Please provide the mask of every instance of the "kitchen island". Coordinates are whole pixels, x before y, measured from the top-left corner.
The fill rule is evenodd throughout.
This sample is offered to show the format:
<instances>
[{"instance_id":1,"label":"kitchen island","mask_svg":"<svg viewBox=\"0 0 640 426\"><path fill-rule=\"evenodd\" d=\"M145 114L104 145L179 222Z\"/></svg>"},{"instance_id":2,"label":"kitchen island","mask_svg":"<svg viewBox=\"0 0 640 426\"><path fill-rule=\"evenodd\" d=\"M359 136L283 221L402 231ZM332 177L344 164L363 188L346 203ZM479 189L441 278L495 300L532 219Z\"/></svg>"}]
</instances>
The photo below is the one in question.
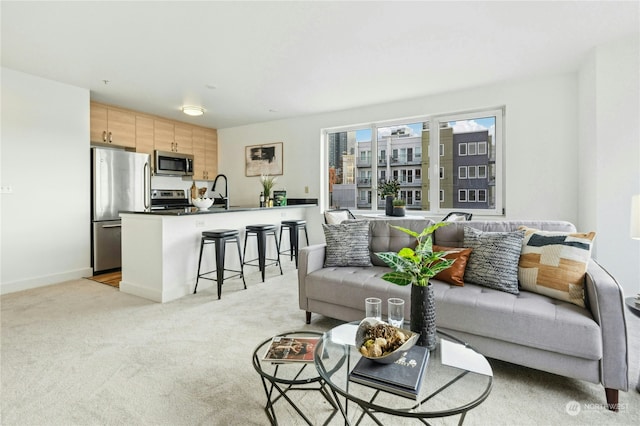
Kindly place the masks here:
<instances>
[{"instance_id":1,"label":"kitchen island","mask_svg":"<svg viewBox=\"0 0 640 426\"><path fill-rule=\"evenodd\" d=\"M302 219L307 221L310 243L319 242L320 235L312 229L321 230L322 216L318 206L309 204L264 208L252 208L232 207L227 210L216 207L203 211L193 208L144 212L124 212L120 214L122 221L122 280L120 284L120 291L162 303L171 301L193 293L196 281L201 237L203 231L215 229L240 229L241 244L244 244L244 229L247 225L265 223L279 225L282 220ZM210 246L205 248L202 261L202 271L209 271L215 269L214 248ZM226 267L230 269L239 269L240 265L234 250L227 250ZM247 259L257 258L257 245L254 239L250 239L247 245ZM201 280L198 286L198 293L216 285L215 281ZM275 247L268 243L267 257L275 257ZM248 267L245 273L252 274L258 268ZM282 256L282 261L289 261L288 257ZM248 279L247 283L249 290L252 281ZM258 277L254 284L262 281Z\"/></svg>"}]
</instances>

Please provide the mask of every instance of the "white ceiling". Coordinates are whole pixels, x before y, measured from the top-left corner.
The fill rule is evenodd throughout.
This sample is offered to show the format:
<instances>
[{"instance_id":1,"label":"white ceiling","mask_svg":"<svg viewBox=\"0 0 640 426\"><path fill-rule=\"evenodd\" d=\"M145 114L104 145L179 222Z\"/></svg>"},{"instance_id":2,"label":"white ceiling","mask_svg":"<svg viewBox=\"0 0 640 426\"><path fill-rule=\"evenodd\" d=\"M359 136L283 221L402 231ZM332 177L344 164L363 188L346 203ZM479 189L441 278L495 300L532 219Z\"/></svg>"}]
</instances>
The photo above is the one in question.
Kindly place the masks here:
<instances>
[{"instance_id":1,"label":"white ceiling","mask_svg":"<svg viewBox=\"0 0 640 426\"><path fill-rule=\"evenodd\" d=\"M576 71L591 48L623 36L637 35L640 25L640 3L636 1L547 1L349 2L216 2L19 2L1 1L1 66L89 89L92 99L188 122L220 128L400 100L529 76ZM200 118L188 118L179 111L183 104L201 105L207 112Z\"/></svg>"}]
</instances>

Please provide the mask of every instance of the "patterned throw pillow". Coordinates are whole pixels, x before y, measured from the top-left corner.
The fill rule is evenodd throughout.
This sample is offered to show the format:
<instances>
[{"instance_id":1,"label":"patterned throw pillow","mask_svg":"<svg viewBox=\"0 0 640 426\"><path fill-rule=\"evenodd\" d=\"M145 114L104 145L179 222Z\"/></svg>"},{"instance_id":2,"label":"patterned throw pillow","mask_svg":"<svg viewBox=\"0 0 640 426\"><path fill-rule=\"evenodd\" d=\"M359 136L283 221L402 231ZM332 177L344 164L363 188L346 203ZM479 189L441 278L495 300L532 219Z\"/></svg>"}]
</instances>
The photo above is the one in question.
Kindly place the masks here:
<instances>
[{"instance_id":1,"label":"patterned throw pillow","mask_svg":"<svg viewBox=\"0 0 640 426\"><path fill-rule=\"evenodd\" d=\"M339 224L323 225L326 243L324 267L336 266L372 266L370 258L369 247L369 225L368 221L356 220L349 220Z\"/></svg>"},{"instance_id":2,"label":"patterned throw pillow","mask_svg":"<svg viewBox=\"0 0 640 426\"><path fill-rule=\"evenodd\" d=\"M524 227L518 228L525 231L525 236L522 247L522 253L520 258L518 275L522 289L534 292L585 307L584 296L584 277L591 254L592 244L595 237L595 232L583 233L567 233L542 231Z\"/></svg>"},{"instance_id":3,"label":"patterned throw pillow","mask_svg":"<svg viewBox=\"0 0 640 426\"><path fill-rule=\"evenodd\" d=\"M455 259L453 265L447 269L438 273L434 278L458 286L464 286L464 276L468 259L473 249L468 248L450 247L446 247L435 245L433 245L433 252L447 252L445 259Z\"/></svg>"},{"instance_id":4,"label":"patterned throw pillow","mask_svg":"<svg viewBox=\"0 0 640 426\"><path fill-rule=\"evenodd\" d=\"M464 230L464 246L473 249L465 271L465 281L513 294L518 294L518 266L524 235L524 229L512 232L483 232L465 225Z\"/></svg>"}]
</instances>

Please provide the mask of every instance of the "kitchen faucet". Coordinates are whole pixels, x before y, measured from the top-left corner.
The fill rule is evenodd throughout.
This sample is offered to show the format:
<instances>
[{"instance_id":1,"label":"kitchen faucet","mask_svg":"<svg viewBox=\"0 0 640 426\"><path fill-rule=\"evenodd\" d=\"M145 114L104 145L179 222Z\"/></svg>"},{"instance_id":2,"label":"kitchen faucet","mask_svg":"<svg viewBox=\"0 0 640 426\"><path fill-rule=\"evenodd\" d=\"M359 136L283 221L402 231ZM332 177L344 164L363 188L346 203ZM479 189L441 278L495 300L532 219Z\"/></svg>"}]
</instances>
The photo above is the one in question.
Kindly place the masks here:
<instances>
[{"instance_id":1,"label":"kitchen faucet","mask_svg":"<svg viewBox=\"0 0 640 426\"><path fill-rule=\"evenodd\" d=\"M218 181L219 178L224 178L225 182L225 194L223 197L222 194L218 192L218 195L220 195L220 200L221 198L224 202L224 206L225 210L229 209L228 188L228 182L227 177L223 174L219 174L215 177L214 182L212 187L212 191L215 191L216 185Z\"/></svg>"}]
</instances>

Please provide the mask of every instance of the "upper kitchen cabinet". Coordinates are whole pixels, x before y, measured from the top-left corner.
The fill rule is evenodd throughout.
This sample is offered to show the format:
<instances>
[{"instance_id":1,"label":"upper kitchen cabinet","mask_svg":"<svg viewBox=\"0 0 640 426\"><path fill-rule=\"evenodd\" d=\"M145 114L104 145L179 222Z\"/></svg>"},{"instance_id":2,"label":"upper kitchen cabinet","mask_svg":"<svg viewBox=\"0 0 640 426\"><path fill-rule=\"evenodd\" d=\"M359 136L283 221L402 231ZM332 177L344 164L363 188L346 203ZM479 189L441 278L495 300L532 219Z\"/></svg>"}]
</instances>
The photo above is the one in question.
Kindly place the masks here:
<instances>
[{"instance_id":1,"label":"upper kitchen cabinet","mask_svg":"<svg viewBox=\"0 0 640 426\"><path fill-rule=\"evenodd\" d=\"M200 128L194 127L192 134L193 145L194 165L194 171L193 180L214 180L217 174L217 131L212 129Z\"/></svg>"},{"instance_id":2,"label":"upper kitchen cabinet","mask_svg":"<svg viewBox=\"0 0 640 426\"><path fill-rule=\"evenodd\" d=\"M192 133L193 126L180 124L176 123L174 127L175 131L175 152L187 154L193 154Z\"/></svg>"},{"instance_id":3,"label":"upper kitchen cabinet","mask_svg":"<svg viewBox=\"0 0 640 426\"><path fill-rule=\"evenodd\" d=\"M136 122L135 115L130 112L99 104L91 103L90 114L90 134L91 142L111 144L124 147L135 148L136 144Z\"/></svg>"},{"instance_id":4,"label":"upper kitchen cabinet","mask_svg":"<svg viewBox=\"0 0 640 426\"><path fill-rule=\"evenodd\" d=\"M154 121L152 117L136 115L136 152L147 153L153 157L154 151Z\"/></svg>"},{"instance_id":5,"label":"upper kitchen cabinet","mask_svg":"<svg viewBox=\"0 0 640 426\"><path fill-rule=\"evenodd\" d=\"M154 145L156 150L188 154L192 154L193 150L192 143L192 135L191 126L179 124L168 120L154 119Z\"/></svg>"},{"instance_id":6,"label":"upper kitchen cabinet","mask_svg":"<svg viewBox=\"0 0 640 426\"><path fill-rule=\"evenodd\" d=\"M218 151L217 130L213 129L205 129L205 169L207 173L207 179L214 180L218 172Z\"/></svg>"},{"instance_id":7,"label":"upper kitchen cabinet","mask_svg":"<svg viewBox=\"0 0 640 426\"><path fill-rule=\"evenodd\" d=\"M173 122L158 119L154 119L154 146L156 150L164 151L175 152L175 144L174 135L175 135Z\"/></svg>"}]
</instances>

